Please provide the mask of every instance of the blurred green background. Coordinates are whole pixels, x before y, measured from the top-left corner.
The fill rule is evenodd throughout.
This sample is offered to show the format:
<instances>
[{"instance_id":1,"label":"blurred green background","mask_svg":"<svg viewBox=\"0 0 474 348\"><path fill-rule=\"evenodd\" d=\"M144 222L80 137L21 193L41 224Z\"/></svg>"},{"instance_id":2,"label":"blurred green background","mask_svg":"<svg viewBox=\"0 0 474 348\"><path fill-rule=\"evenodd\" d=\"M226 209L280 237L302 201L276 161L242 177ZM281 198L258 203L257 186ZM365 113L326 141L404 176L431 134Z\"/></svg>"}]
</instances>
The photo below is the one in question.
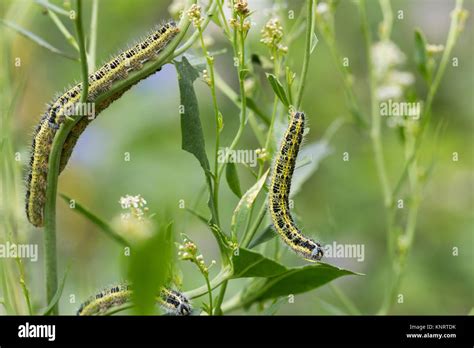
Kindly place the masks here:
<instances>
[{"instance_id":1,"label":"blurred green background","mask_svg":"<svg viewBox=\"0 0 474 348\"><path fill-rule=\"evenodd\" d=\"M171 216L175 222L175 232L188 234L201 249L206 260L219 259L217 246L210 232L201 222L179 207L181 198L189 207L194 203L204 183L202 172L196 159L182 150L178 109L179 95L175 69L168 64L163 70L134 87L99 116L80 138L68 166L59 179L59 191L72 197L109 221L117 218L122 211L118 202L121 196L141 194L147 201L150 211ZM459 67L449 65L433 106L433 120L425 141L426 164L434 151L436 160L433 173L426 187L419 215L416 236L400 291L404 296L404 303L393 306L392 314L467 314L473 306L474 285L473 280L473 150L474 82L473 59L474 43L472 18L469 18L453 54L459 59ZM366 274L359 277L346 277L335 281L363 313L373 313L380 307L390 269L387 258L384 208L369 137L350 123L344 125L335 135L331 143L333 150L295 198L295 210L302 220L305 232L324 242L365 244L365 261L359 262L355 259L330 259L330 263ZM14 152L21 152L20 173L27 163L32 130L51 97L80 79L80 65L45 50L7 28L2 28L2 75L9 74L12 84L2 86L4 93L24 80L11 116L11 136L14 142ZM103 286L124 279L122 248L107 238L94 226L58 199L58 244L60 275L69 262L71 269L60 305L62 313L73 314L81 301ZM169 1L143 0L100 0L97 62L105 61L145 33L155 24L169 17ZM306 142L317 141L336 118L351 120L345 102L343 88L335 64L322 37L317 33L319 42L311 58L303 109L308 113L310 130ZM430 43L441 44L445 42L454 1L437 0L395 1L390 2L394 11L404 10L404 20L395 19L392 38L408 57L404 69L415 73L417 92L424 97L427 93L414 64L414 28L421 28ZM365 51L357 12L352 1L341 1L336 16L337 44L343 56L349 57L359 99L365 111L369 108ZM37 34L64 51L74 53L42 8L32 1L1 1L1 17L17 23ZM268 56L266 47L259 42L261 28L272 14L278 13L285 30L292 24L287 15L290 9L299 14L303 1L257 1L249 1L249 7L254 11L248 51ZM284 304L278 314L343 314L330 287L324 287L296 297L294 304ZM237 92L238 88L230 47L217 26L212 23L205 34L213 39L212 52L227 47L227 53L216 56L217 71ZM383 142L390 181L394 182L402 171L403 148L395 131L384 126ZM214 148L214 120L209 89L202 81L195 81L209 158ZM19 238L42 245L41 231L31 228L24 215L24 188L19 178L15 196L10 202L17 210ZM219 92L218 101L224 118L223 145L228 145L238 128L238 108ZM42 257L37 263L25 262L28 284L35 300L43 299ZM232 212L238 202L223 180L220 203L223 226L228 230ZM191 263L179 262L184 281L183 290L190 290L204 282ZM289 48L288 61L294 71L300 72L304 39L302 34ZM260 147L248 128L239 146L240 150ZM381 17L378 5L370 3L369 16L374 34ZM300 258L286 250L282 263L289 265L305 264ZM243 190L254 182L249 172L239 166ZM267 92L268 97L259 100L259 107L270 113L273 96ZM445 130L434 144L434 128L442 119L445 123ZM245 281L230 282L228 296L236 292ZM85 21L89 21L90 3L85 1ZM470 13L474 13L474 1L464 2ZM207 214L205 203L201 200L198 210ZM341 157L348 150L351 160L345 163ZM453 152L458 152L460 160L456 163L451 160ZM15 57L21 57L21 67L14 67ZM124 162L124 152L130 152L131 162ZM459 247L459 256L452 256L452 247ZM70 304L70 294L76 295L76 304ZM210 274L219 271L217 265Z\"/></svg>"}]
</instances>

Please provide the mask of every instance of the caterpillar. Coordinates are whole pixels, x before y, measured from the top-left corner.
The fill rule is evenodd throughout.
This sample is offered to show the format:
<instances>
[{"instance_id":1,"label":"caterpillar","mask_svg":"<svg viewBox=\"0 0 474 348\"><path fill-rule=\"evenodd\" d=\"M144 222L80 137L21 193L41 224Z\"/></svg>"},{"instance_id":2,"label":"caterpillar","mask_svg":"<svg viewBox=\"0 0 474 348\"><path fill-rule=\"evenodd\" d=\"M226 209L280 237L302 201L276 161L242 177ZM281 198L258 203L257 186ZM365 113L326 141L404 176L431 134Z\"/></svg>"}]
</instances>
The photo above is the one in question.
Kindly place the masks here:
<instances>
[{"instance_id":1,"label":"caterpillar","mask_svg":"<svg viewBox=\"0 0 474 348\"><path fill-rule=\"evenodd\" d=\"M93 296L83 303L81 305L76 314L80 316L100 315L106 312L113 307L117 307L130 301L132 293L132 287L128 284L117 284L104 289ZM191 314L192 308L187 298L179 292L162 286L159 296L157 296L157 301L167 313L178 316L186 316Z\"/></svg>"},{"instance_id":2,"label":"caterpillar","mask_svg":"<svg viewBox=\"0 0 474 348\"><path fill-rule=\"evenodd\" d=\"M26 215L31 224L37 227L43 226L43 214L47 181L49 157L53 140L58 129L70 112L81 99L82 83L79 83L58 97L47 107L34 131L29 164L26 179ZM160 53L172 40L179 32L179 27L172 21L156 28L142 41L114 57L95 72L88 76L89 90L87 102L94 103L97 96L110 89L113 83L126 77L129 72L141 69L146 63L157 58ZM64 143L61 155L59 173L65 168L75 145L79 137L91 121L89 117L82 117L74 126L68 135ZM105 109L115 100L121 97L132 85L111 96L95 107L95 116ZM162 68L158 67L155 71L150 71L144 78L149 76Z\"/></svg>"},{"instance_id":3,"label":"caterpillar","mask_svg":"<svg viewBox=\"0 0 474 348\"><path fill-rule=\"evenodd\" d=\"M283 241L294 251L310 261L319 261L323 256L323 250L320 244L303 235L301 231L296 225L289 209L289 198L292 178L295 167L296 160L303 137L305 121L305 115L301 112L292 112L288 127L284 135L272 169L268 197L268 204L272 222L276 231Z\"/></svg>"}]
</instances>

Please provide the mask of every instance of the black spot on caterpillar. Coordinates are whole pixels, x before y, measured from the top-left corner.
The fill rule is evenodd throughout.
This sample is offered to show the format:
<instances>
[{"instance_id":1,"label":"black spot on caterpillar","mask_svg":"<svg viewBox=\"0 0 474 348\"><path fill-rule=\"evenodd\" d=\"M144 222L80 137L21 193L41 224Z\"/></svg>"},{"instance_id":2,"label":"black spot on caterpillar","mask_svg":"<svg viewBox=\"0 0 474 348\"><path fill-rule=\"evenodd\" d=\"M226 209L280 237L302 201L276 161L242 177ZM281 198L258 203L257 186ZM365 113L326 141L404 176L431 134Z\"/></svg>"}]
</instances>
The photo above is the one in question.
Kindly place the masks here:
<instances>
[{"instance_id":1,"label":"black spot on caterpillar","mask_svg":"<svg viewBox=\"0 0 474 348\"><path fill-rule=\"evenodd\" d=\"M272 169L271 176L271 180L269 189L268 202L271 218L276 231L281 238L290 248L310 261L317 261L321 259L323 255L323 250L320 244L303 235L300 230L295 224L294 220L290 212L289 203L289 198L292 178L295 167L296 160L303 137L305 121L305 115L301 112L293 112L291 116L290 122L283 138Z\"/></svg>"},{"instance_id":2,"label":"black spot on caterpillar","mask_svg":"<svg viewBox=\"0 0 474 348\"><path fill-rule=\"evenodd\" d=\"M43 218L49 159L52 143L57 130L70 110L74 109L74 105L80 101L83 83L79 83L55 99L48 107L34 131L28 173L26 177L26 213L29 221L35 226L39 227L43 226ZM140 69L149 61L155 59L177 34L179 30L174 22L170 22L156 28L142 41L131 48L121 53L105 64L96 72L89 75L89 93L87 101L92 103L100 94L108 90L114 82L125 78L130 71ZM66 139L62 150L60 162L60 172L64 169L79 137L91 121L88 117L82 117L74 126ZM95 107L95 115L97 115L123 94L129 87L120 91ZM157 71L152 71L145 78Z\"/></svg>"},{"instance_id":3,"label":"black spot on caterpillar","mask_svg":"<svg viewBox=\"0 0 474 348\"><path fill-rule=\"evenodd\" d=\"M76 314L80 316L100 315L106 312L111 308L120 306L130 301L132 293L132 287L128 284L118 284L106 288L96 294L83 303L81 305ZM186 316L191 314L192 308L187 298L178 291L163 287L161 290L159 295L156 300L167 313L178 316Z\"/></svg>"}]
</instances>

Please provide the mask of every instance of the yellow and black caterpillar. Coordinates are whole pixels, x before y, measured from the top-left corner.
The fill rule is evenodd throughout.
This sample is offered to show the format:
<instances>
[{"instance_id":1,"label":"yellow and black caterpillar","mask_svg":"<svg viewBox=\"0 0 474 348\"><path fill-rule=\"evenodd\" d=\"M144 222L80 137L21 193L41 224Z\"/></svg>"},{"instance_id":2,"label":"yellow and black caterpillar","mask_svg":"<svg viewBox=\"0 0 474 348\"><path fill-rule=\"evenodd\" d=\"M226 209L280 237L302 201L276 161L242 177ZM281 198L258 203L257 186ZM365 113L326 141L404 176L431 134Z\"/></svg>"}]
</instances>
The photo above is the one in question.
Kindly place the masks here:
<instances>
[{"instance_id":1,"label":"yellow and black caterpillar","mask_svg":"<svg viewBox=\"0 0 474 348\"><path fill-rule=\"evenodd\" d=\"M323 256L323 249L320 244L303 235L300 230L296 225L290 212L289 203L289 198L292 178L298 153L303 137L305 121L305 115L301 112L295 112L291 114L290 122L283 138L272 169L271 176L271 180L269 189L268 202L271 218L276 231L283 241L293 250L308 260L313 261L319 261Z\"/></svg>"},{"instance_id":2,"label":"yellow and black caterpillar","mask_svg":"<svg viewBox=\"0 0 474 348\"><path fill-rule=\"evenodd\" d=\"M34 131L29 168L26 179L26 213L29 221L35 226L39 227L43 226L43 216L48 170L48 165L52 142L59 127L81 99L82 85L81 82L61 95L48 107ZM160 53L178 33L179 29L174 22L170 22L156 28L144 40L113 58L94 73L89 75L89 92L87 102L93 103L97 96L108 90L114 82L125 78L130 71L141 69L146 62L156 59ZM60 172L64 169L79 137L91 120L89 117L82 117L75 125L66 139L62 150L60 162ZM99 104L95 106L95 117L111 103L122 95L129 87L120 91ZM157 67L156 71L150 71L146 78L161 68Z\"/></svg>"},{"instance_id":3,"label":"yellow and black caterpillar","mask_svg":"<svg viewBox=\"0 0 474 348\"><path fill-rule=\"evenodd\" d=\"M126 284L119 284L104 289L89 299L81 305L76 314L80 316L100 315L106 312L110 309L124 304L130 301L132 293L132 289L130 285ZM178 316L186 316L191 314L192 308L187 298L182 294L180 292L163 287L161 290L159 295L156 300L167 313Z\"/></svg>"}]
</instances>

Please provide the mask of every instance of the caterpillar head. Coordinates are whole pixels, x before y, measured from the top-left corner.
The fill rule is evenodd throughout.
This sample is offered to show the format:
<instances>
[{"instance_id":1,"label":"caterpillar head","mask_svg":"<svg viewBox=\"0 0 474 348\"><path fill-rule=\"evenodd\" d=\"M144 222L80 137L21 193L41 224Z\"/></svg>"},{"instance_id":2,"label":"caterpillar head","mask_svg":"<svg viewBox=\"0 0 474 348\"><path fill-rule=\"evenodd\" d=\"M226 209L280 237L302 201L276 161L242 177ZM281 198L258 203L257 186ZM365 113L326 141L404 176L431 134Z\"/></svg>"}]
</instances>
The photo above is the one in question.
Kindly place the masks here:
<instances>
[{"instance_id":1,"label":"caterpillar head","mask_svg":"<svg viewBox=\"0 0 474 348\"><path fill-rule=\"evenodd\" d=\"M191 314L192 309L189 303L180 303L177 308L177 314L180 316L187 316Z\"/></svg>"},{"instance_id":2,"label":"caterpillar head","mask_svg":"<svg viewBox=\"0 0 474 348\"><path fill-rule=\"evenodd\" d=\"M323 249L319 243L315 243L315 248L311 251L311 255L310 256L311 260L318 261L324 256L324 252Z\"/></svg>"}]
</instances>

